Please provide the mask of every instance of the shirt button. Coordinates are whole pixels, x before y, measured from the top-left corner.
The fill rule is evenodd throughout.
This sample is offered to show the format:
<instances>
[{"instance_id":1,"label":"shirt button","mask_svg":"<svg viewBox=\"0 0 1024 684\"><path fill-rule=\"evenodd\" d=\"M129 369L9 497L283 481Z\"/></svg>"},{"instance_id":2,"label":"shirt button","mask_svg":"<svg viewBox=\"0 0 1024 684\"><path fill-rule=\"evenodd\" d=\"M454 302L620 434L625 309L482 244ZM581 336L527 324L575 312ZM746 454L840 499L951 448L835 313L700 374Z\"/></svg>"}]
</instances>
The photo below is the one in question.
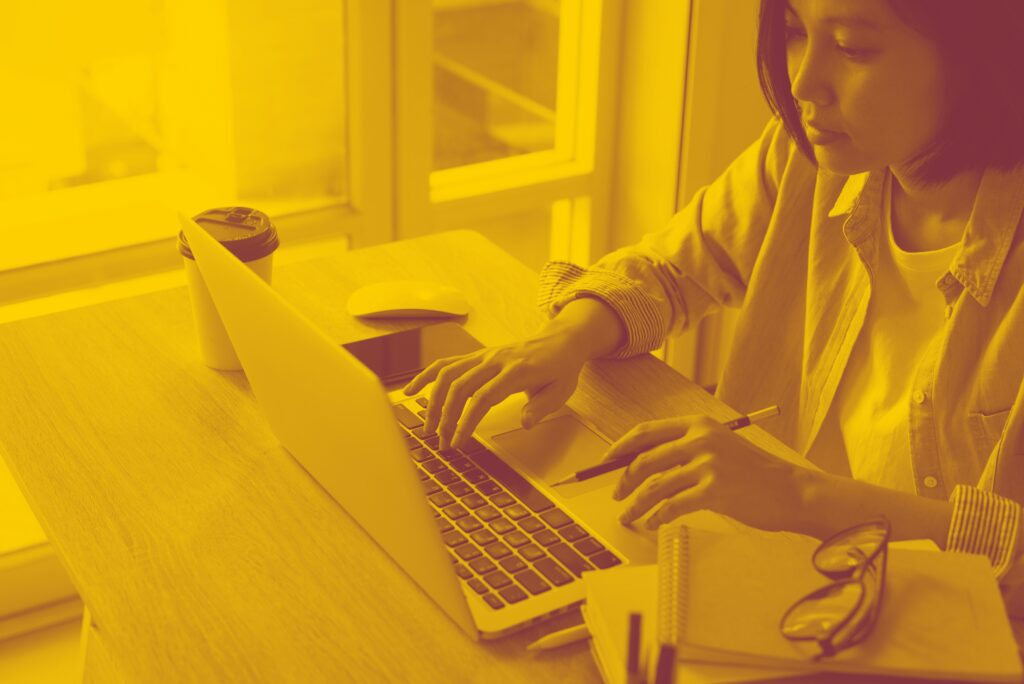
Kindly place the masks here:
<instances>
[{"instance_id":1,"label":"shirt button","mask_svg":"<svg viewBox=\"0 0 1024 684\"><path fill-rule=\"evenodd\" d=\"M935 488L938 484L938 480L933 476L926 476L923 480L923 484L930 489Z\"/></svg>"},{"instance_id":2,"label":"shirt button","mask_svg":"<svg viewBox=\"0 0 1024 684\"><path fill-rule=\"evenodd\" d=\"M920 404L924 403L926 397L925 393L921 390L915 390L912 395L912 398L915 403Z\"/></svg>"}]
</instances>

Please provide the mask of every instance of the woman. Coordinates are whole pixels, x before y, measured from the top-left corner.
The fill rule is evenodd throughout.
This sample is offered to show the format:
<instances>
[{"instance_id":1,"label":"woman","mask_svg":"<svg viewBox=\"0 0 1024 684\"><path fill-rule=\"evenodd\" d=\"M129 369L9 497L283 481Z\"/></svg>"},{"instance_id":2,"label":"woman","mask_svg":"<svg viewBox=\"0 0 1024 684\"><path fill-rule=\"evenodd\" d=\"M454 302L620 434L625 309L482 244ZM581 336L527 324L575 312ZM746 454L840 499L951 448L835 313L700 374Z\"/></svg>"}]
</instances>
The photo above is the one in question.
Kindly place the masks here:
<instances>
[{"instance_id":1,"label":"woman","mask_svg":"<svg viewBox=\"0 0 1024 684\"><path fill-rule=\"evenodd\" d=\"M770 455L713 421L695 415L641 424L613 445L608 456L641 451L620 480L615 498L632 497L621 518L626 524L647 515L650 528L697 509L712 509L763 529L796 531L821 538L879 514L889 518L894 538L929 538L945 549L986 553L1006 586L1017 585L1024 480L1024 228L1020 228L1024 198L1024 67L1016 42L1024 27L1021 2L994 0L968 3L912 0L762 0L758 55L762 87L777 116L757 141L661 231L646 236L639 245L613 252L588 269L555 261L541 276L541 301L554 316L536 336L523 342L434 363L408 385L412 393L435 379L426 426L458 446L492 405L518 390L530 396L522 421L529 427L568 400L584 362L599 356L625 357L648 351L722 305L743 308L718 395L741 412L779 403L782 415L764 427L824 469L820 472L799 468Z\"/></svg>"}]
</instances>

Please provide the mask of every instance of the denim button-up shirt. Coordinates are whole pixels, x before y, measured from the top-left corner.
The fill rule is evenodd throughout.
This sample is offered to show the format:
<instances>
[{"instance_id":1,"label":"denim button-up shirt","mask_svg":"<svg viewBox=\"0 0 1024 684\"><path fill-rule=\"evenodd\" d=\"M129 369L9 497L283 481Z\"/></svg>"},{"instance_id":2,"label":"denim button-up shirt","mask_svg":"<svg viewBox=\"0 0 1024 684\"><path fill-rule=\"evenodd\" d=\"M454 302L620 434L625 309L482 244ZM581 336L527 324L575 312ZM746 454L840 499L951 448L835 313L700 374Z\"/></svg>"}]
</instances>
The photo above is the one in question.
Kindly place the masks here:
<instances>
[{"instance_id":1,"label":"denim button-up shirt","mask_svg":"<svg viewBox=\"0 0 1024 684\"><path fill-rule=\"evenodd\" d=\"M615 356L626 357L657 348L667 335L683 331L705 315L727 305L743 308L717 395L740 412L778 403L782 413L762 426L801 453L813 455L814 440L828 412L852 350L862 330L884 234L881 211L883 186L888 169L845 177L819 170L798 151L778 121L771 121L762 135L714 183L700 190L664 229L646 235L639 244L612 252L587 269L564 262L550 262L542 272L540 301L552 314L573 297L598 296L618 312L629 338ZM948 303L941 333L925 350L915 376L909 409L910 452L918 495L955 500L950 547L989 553L1002 576L1014 556L1024 485L1024 231L1019 228L1024 207L1024 168L1009 172L990 170L983 175L965 235L947 273L935 284Z\"/></svg>"}]
</instances>

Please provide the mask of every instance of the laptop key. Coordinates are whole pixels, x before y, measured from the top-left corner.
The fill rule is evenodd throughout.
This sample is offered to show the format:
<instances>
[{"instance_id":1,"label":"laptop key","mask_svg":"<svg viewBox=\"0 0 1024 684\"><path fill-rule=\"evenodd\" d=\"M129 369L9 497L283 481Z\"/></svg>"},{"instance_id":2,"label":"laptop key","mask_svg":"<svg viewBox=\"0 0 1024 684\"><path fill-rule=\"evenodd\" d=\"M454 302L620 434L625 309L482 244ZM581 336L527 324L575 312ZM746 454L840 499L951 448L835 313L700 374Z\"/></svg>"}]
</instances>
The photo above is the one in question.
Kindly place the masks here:
<instances>
[{"instance_id":1,"label":"laptop key","mask_svg":"<svg viewBox=\"0 0 1024 684\"><path fill-rule=\"evenodd\" d=\"M449 485L460 480L459 475L446 468L445 469L435 474L436 479L441 483L445 485Z\"/></svg>"},{"instance_id":2,"label":"laptop key","mask_svg":"<svg viewBox=\"0 0 1024 684\"><path fill-rule=\"evenodd\" d=\"M422 426L411 429L412 434L413 434L418 438L422 440L430 436L436 435L436 432L427 433L424 428L426 426Z\"/></svg>"},{"instance_id":3,"label":"laptop key","mask_svg":"<svg viewBox=\"0 0 1024 684\"><path fill-rule=\"evenodd\" d=\"M462 504L471 509L477 509L487 505L487 500L480 495L475 493L472 493L462 498Z\"/></svg>"},{"instance_id":4,"label":"laptop key","mask_svg":"<svg viewBox=\"0 0 1024 684\"><path fill-rule=\"evenodd\" d=\"M474 468L463 473L463 477L468 481L475 484L488 479L486 474L477 468Z\"/></svg>"},{"instance_id":5,"label":"laptop key","mask_svg":"<svg viewBox=\"0 0 1024 684\"><path fill-rule=\"evenodd\" d=\"M473 578L468 581L469 586L475 591L480 594L484 594L488 592L488 587L482 583L478 578Z\"/></svg>"},{"instance_id":6,"label":"laptop key","mask_svg":"<svg viewBox=\"0 0 1024 684\"><path fill-rule=\"evenodd\" d=\"M426 408L428 407L428 399L425 397L421 397L416 398L416 403L418 403L421 407Z\"/></svg>"},{"instance_id":7,"label":"laptop key","mask_svg":"<svg viewBox=\"0 0 1024 684\"><path fill-rule=\"evenodd\" d=\"M535 571L528 569L513 575L516 581L523 586L532 594L536 595L547 591L551 588L549 584L542 579Z\"/></svg>"},{"instance_id":8,"label":"laptop key","mask_svg":"<svg viewBox=\"0 0 1024 684\"><path fill-rule=\"evenodd\" d=\"M469 561L482 556L482 552L475 546L467 543L454 548L455 549L456 554L465 561Z\"/></svg>"},{"instance_id":9,"label":"laptop key","mask_svg":"<svg viewBox=\"0 0 1024 684\"><path fill-rule=\"evenodd\" d=\"M455 547L467 543L467 539L459 532L453 529L452 531L443 534L442 538L446 545L450 547Z\"/></svg>"},{"instance_id":10,"label":"laptop key","mask_svg":"<svg viewBox=\"0 0 1024 684\"><path fill-rule=\"evenodd\" d=\"M589 535L578 524L572 524L567 526L563 527L558 530L559 534L567 541L572 542L582 539Z\"/></svg>"},{"instance_id":11,"label":"laptop key","mask_svg":"<svg viewBox=\"0 0 1024 684\"><path fill-rule=\"evenodd\" d=\"M595 569L594 567L565 543L559 543L548 548L548 552L552 555L575 575L579 578L584 571Z\"/></svg>"},{"instance_id":12,"label":"laptop key","mask_svg":"<svg viewBox=\"0 0 1024 684\"><path fill-rule=\"evenodd\" d=\"M482 468L491 474L495 479L506 487L534 512L540 512L553 508L553 504L521 475L497 456L488 450L484 449L472 454L471 458Z\"/></svg>"},{"instance_id":13,"label":"laptop key","mask_svg":"<svg viewBox=\"0 0 1024 684\"><path fill-rule=\"evenodd\" d=\"M522 520L518 521L520 527L527 532L531 533L535 533L545 528L545 526L541 521L536 518L531 516Z\"/></svg>"},{"instance_id":14,"label":"laptop key","mask_svg":"<svg viewBox=\"0 0 1024 684\"><path fill-rule=\"evenodd\" d=\"M461 480L453 483L449 486L449 490L452 494L461 498L475 491L466 483Z\"/></svg>"},{"instance_id":15,"label":"laptop key","mask_svg":"<svg viewBox=\"0 0 1024 684\"><path fill-rule=\"evenodd\" d=\"M477 484L476 487L481 493L487 496L492 496L503 491L499 485L492 480L488 479Z\"/></svg>"},{"instance_id":16,"label":"laptop key","mask_svg":"<svg viewBox=\"0 0 1024 684\"><path fill-rule=\"evenodd\" d=\"M491 531L486 529L482 529L475 532L470 535L473 541L482 546L486 546L497 540L497 536Z\"/></svg>"},{"instance_id":17,"label":"laptop key","mask_svg":"<svg viewBox=\"0 0 1024 684\"><path fill-rule=\"evenodd\" d=\"M442 487L431 479L427 479L422 482L424 488L427 495L430 495L442 491Z\"/></svg>"},{"instance_id":18,"label":"laptop key","mask_svg":"<svg viewBox=\"0 0 1024 684\"><path fill-rule=\"evenodd\" d=\"M519 554L523 556L527 561L534 562L542 558L546 557L546 553L534 544L529 544L518 549Z\"/></svg>"},{"instance_id":19,"label":"laptop key","mask_svg":"<svg viewBox=\"0 0 1024 684\"><path fill-rule=\"evenodd\" d=\"M561 541L559 537L553 532L551 530L545 529L534 535L534 540L538 543L544 546L551 546L551 545Z\"/></svg>"},{"instance_id":20,"label":"laptop key","mask_svg":"<svg viewBox=\"0 0 1024 684\"><path fill-rule=\"evenodd\" d=\"M545 557L536 563L534 567L550 582L555 586L562 586L569 583L573 580L572 576L561 567L551 558Z\"/></svg>"},{"instance_id":21,"label":"laptop key","mask_svg":"<svg viewBox=\"0 0 1024 684\"><path fill-rule=\"evenodd\" d=\"M462 454L456 450L452 449L437 449L436 452L440 458L448 462L449 462L457 458L462 458Z\"/></svg>"},{"instance_id":22,"label":"laptop key","mask_svg":"<svg viewBox=\"0 0 1024 684\"><path fill-rule=\"evenodd\" d=\"M433 450L437 450L439 447L439 437L435 434L429 435L424 438L424 443Z\"/></svg>"},{"instance_id":23,"label":"laptop key","mask_svg":"<svg viewBox=\"0 0 1024 684\"><path fill-rule=\"evenodd\" d=\"M465 453L471 453L485 449L484 446L474 438L470 437L465 439L465 443L461 449Z\"/></svg>"},{"instance_id":24,"label":"laptop key","mask_svg":"<svg viewBox=\"0 0 1024 684\"><path fill-rule=\"evenodd\" d=\"M408 449L416 448L420 446L420 442L416 438L410 434L404 432L403 439Z\"/></svg>"},{"instance_id":25,"label":"laptop key","mask_svg":"<svg viewBox=\"0 0 1024 684\"><path fill-rule=\"evenodd\" d=\"M438 459L432 458L431 460L425 461L422 465L423 469L432 474L440 472L447 469L444 463Z\"/></svg>"},{"instance_id":26,"label":"laptop key","mask_svg":"<svg viewBox=\"0 0 1024 684\"><path fill-rule=\"evenodd\" d=\"M510 522L502 517L489 523L494 532L503 535L515 530L515 526ZM554 538L557 542L557 537Z\"/></svg>"},{"instance_id":27,"label":"laptop key","mask_svg":"<svg viewBox=\"0 0 1024 684\"><path fill-rule=\"evenodd\" d=\"M483 579L487 584L496 589L512 584L512 580L505 574L499 570L497 570L484 576Z\"/></svg>"},{"instance_id":28,"label":"laptop key","mask_svg":"<svg viewBox=\"0 0 1024 684\"><path fill-rule=\"evenodd\" d=\"M397 419L406 429L412 430L423 425L423 421L418 418L415 414L403 405L399 404L393 406L394 412Z\"/></svg>"},{"instance_id":29,"label":"laptop key","mask_svg":"<svg viewBox=\"0 0 1024 684\"><path fill-rule=\"evenodd\" d=\"M471 516L467 516L458 520L456 524L460 529L467 533L471 533L479 530L483 528L483 524L475 518Z\"/></svg>"},{"instance_id":30,"label":"laptop key","mask_svg":"<svg viewBox=\"0 0 1024 684\"><path fill-rule=\"evenodd\" d=\"M514 520L520 520L530 515L529 511L523 506L517 503L504 509L505 515Z\"/></svg>"},{"instance_id":31,"label":"laptop key","mask_svg":"<svg viewBox=\"0 0 1024 684\"><path fill-rule=\"evenodd\" d=\"M453 525L446 519L440 517L436 519L436 521L439 527L440 533L445 533L450 531L454 529Z\"/></svg>"},{"instance_id":32,"label":"laptop key","mask_svg":"<svg viewBox=\"0 0 1024 684\"><path fill-rule=\"evenodd\" d=\"M526 599L528 596L522 589L514 585L512 585L499 590L499 594L510 604Z\"/></svg>"},{"instance_id":33,"label":"laptop key","mask_svg":"<svg viewBox=\"0 0 1024 684\"><path fill-rule=\"evenodd\" d=\"M448 492L440 491L428 497L429 501L435 506L442 508L456 502L455 498L451 496Z\"/></svg>"},{"instance_id":34,"label":"laptop key","mask_svg":"<svg viewBox=\"0 0 1024 684\"><path fill-rule=\"evenodd\" d=\"M500 559L512 554L512 551L500 541L495 541L484 548L488 555L495 559Z\"/></svg>"},{"instance_id":35,"label":"laptop key","mask_svg":"<svg viewBox=\"0 0 1024 684\"><path fill-rule=\"evenodd\" d=\"M515 499L505 492L500 492L491 498L492 505L502 508L512 505L516 503Z\"/></svg>"},{"instance_id":36,"label":"laptop key","mask_svg":"<svg viewBox=\"0 0 1024 684\"><path fill-rule=\"evenodd\" d=\"M455 470L459 472L465 472L471 469L475 468L475 464L471 461L463 456L458 456L450 461L450 466Z\"/></svg>"},{"instance_id":37,"label":"laptop key","mask_svg":"<svg viewBox=\"0 0 1024 684\"><path fill-rule=\"evenodd\" d=\"M489 558L481 557L470 562L470 567L477 573L481 575L485 575L496 570L497 566Z\"/></svg>"},{"instance_id":38,"label":"laptop key","mask_svg":"<svg viewBox=\"0 0 1024 684\"><path fill-rule=\"evenodd\" d=\"M592 537L587 537L575 542L573 545L576 550L586 556L590 556L606 548Z\"/></svg>"},{"instance_id":39,"label":"laptop key","mask_svg":"<svg viewBox=\"0 0 1024 684\"><path fill-rule=\"evenodd\" d=\"M473 575L468 568L460 563L456 565L456 573L460 578L465 579L472 579Z\"/></svg>"},{"instance_id":40,"label":"laptop key","mask_svg":"<svg viewBox=\"0 0 1024 684\"><path fill-rule=\"evenodd\" d=\"M561 510L555 509L541 514L541 517L547 524L556 529L572 523L571 518Z\"/></svg>"},{"instance_id":41,"label":"laptop key","mask_svg":"<svg viewBox=\"0 0 1024 684\"><path fill-rule=\"evenodd\" d=\"M421 447L410 450L410 454L413 459L418 462L423 462L432 459L433 455L427 450Z\"/></svg>"},{"instance_id":42,"label":"laptop key","mask_svg":"<svg viewBox=\"0 0 1024 684\"><path fill-rule=\"evenodd\" d=\"M598 553L590 557L589 559L598 569L606 569L621 564L621 560L609 551L605 550Z\"/></svg>"},{"instance_id":43,"label":"laptop key","mask_svg":"<svg viewBox=\"0 0 1024 684\"><path fill-rule=\"evenodd\" d=\"M443 509L446 516L453 520L457 520L470 514L466 509L459 504L455 503Z\"/></svg>"},{"instance_id":44,"label":"laptop key","mask_svg":"<svg viewBox=\"0 0 1024 684\"><path fill-rule=\"evenodd\" d=\"M523 532L517 530L504 536L503 539L509 546L516 548L529 544L530 540Z\"/></svg>"},{"instance_id":45,"label":"laptop key","mask_svg":"<svg viewBox=\"0 0 1024 684\"><path fill-rule=\"evenodd\" d=\"M526 563L516 556L508 556L500 561L501 567L508 573L513 574L526 568Z\"/></svg>"},{"instance_id":46,"label":"laptop key","mask_svg":"<svg viewBox=\"0 0 1024 684\"><path fill-rule=\"evenodd\" d=\"M482 520L486 522L501 518L501 513L489 505L487 505L476 510L476 515Z\"/></svg>"},{"instance_id":47,"label":"laptop key","mask_svg":"<svg viewBox=\"0 0 1024 684\"><path fill-rule=\"evenodd\" d=\"M499 609L503 608L505 604L502 601L502 600L493 594L488 593L482 597L493 609Z\"/></svg>"}]
</instances>

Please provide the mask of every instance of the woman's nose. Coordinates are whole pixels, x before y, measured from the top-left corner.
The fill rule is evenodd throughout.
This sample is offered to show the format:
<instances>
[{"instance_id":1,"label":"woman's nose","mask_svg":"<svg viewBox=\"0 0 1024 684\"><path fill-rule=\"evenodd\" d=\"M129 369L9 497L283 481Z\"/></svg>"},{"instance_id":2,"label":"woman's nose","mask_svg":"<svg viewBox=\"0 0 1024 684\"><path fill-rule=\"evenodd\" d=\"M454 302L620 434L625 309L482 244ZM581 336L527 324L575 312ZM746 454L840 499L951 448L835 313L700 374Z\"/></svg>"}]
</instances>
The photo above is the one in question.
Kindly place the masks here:
<instances>
[{"instance_id":1,"label":"woman's nose","mask_svg":"<svg viewBox=\"0 0 1024 684\"><path fill-rule=\"evenodd\" d=\"M797 55L791 56L791 93L796 100L820 106L831 104L834 96L831 84L828 79L826 59L821 55L816 53L815 49L808 45Z\"/></svg>"}]
</instances>

